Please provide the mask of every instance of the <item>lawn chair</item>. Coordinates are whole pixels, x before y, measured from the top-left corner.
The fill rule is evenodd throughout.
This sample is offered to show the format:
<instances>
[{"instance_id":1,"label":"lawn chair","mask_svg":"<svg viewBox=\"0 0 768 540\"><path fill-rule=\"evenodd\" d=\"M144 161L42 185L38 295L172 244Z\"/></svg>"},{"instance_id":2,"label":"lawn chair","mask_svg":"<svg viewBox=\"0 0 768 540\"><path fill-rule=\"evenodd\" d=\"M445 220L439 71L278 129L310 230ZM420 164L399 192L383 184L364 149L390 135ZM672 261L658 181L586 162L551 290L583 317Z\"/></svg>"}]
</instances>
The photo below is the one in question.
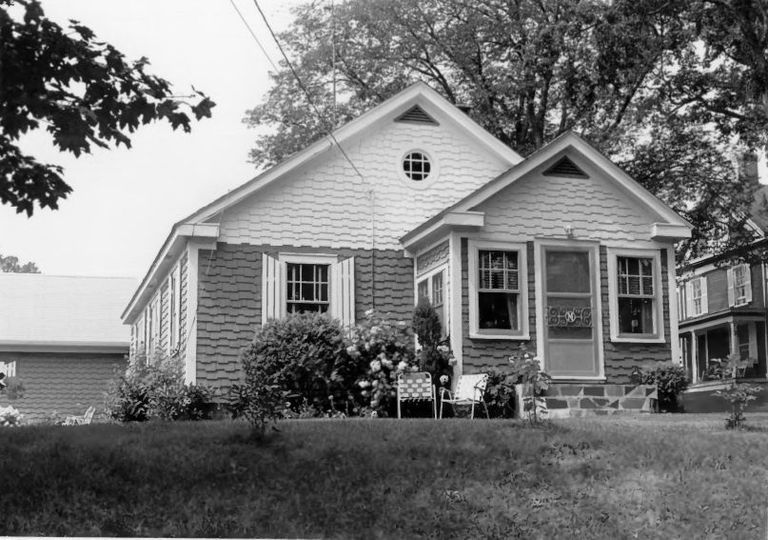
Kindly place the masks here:
<instances>
[{"instance_id":1,"label":"lawn chair","mask_svg":"<svg viewBox=\"0 0 768 540\"><path fill-rule=\"evenodd\" d=\"M76 415L71 415L66 417L63 425L67 426L78 425L87 425L91 423L95 410L95 406L90 406L86 411L84 415L80 416Z\"/></svg>"},{"instance_id":2,"label":"lawn chair","mask_svg":"<svg viewBox=\"0 0 768 540\"><path fill-rule=\"evenodd\" d=\"M431 401L432 405L434 418L437 419L437 414L435 396L435 390L431 379L431 375L427 372L408 372L399 374L397 382L397 416L401 419L401 402L424 401Z\"/></svg>"},{"instance_id":3,"label":"lawn chair","mask_svg":"<svg viewBox=\"0 0 768 540\"><path fill-rule=\"evenodd\" d=\"M443 418L443 403L449 403L455 411L455 405L471 405L471 418L474 419L474 412L475 404L482 403L486 413L487 418L489 418L487 406L483 398L488 379L488 374L463 374L458 377L455 393L451 393L449 389L443 388L441 394L440 417Z\"/></svg>"}]
</instances>

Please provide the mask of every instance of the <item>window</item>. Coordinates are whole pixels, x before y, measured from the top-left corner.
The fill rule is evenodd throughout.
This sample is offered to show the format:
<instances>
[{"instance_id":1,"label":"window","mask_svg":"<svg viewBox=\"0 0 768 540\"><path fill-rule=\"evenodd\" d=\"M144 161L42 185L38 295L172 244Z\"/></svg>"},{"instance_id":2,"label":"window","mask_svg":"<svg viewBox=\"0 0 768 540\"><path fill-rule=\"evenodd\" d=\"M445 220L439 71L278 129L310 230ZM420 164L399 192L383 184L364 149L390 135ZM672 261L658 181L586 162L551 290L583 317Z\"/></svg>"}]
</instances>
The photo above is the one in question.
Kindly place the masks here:
<instances>
[{"instance_id":1,"label":"window","mask_svg":"<svg viewBox=\"0 0 768 540\"><path fill-rule=\"evenodd\" d=\"M664 342L663 332L662 289L660 252L655 250L608 249L609 290L610 310L611 340L619 342L632 342L641 341Z\"/></svg>"},{"instance_id":2,"label":"window","mask_svg":"<svg viewBox=\"0 0 768 540\"><path fill-rule=\"evenodd\" d=\"M429 175L431 171L431 164L429 158L425 153L417 151L412 151L407 154L403 160L403 171L408 178L414 181L421 181L426 179Z\"/></svg>"},{"instance_id":3,"label":"window","mask_svg":"<svg viewBox=\"0 0 768 540\"><path fill-rule=\"evenodd\" d=\"M308 312L317 312L324 313L328 311L330 305L329 296L329 264L313 264L287 263L287 313Z\"/></svg>"},{"instance_id":4,"label":"window","mask_svg":"<svg viewBox=\"0 0 768 540\"><path fill-rule=\"evenodd\" d=\"M7 362L0 362L0 373L4 373L6 377L16 377L16 361L9 361Z\"/></svg>"},{"instance_id":5,"label":"window","mask_svg":"<svg viewBox=\"0 0 768 540\"><path fill-rule=\"evenodd\" d=\"M470 337L527 339L527 316L523 316L527 311L525 245L482 242L470 242L469 248L470 309Z\"/></svg>"},{"instance_id":6,"label":"window","mask_svg":"<svg viewBox=\"0 0 768 540\"><path fill-rule=\"evenodd\" d=\"M445 286L445 268L444 266L430 272L424 277L417 281L416 305L423 299L428 300L431 305L435 310L440 321L442 336L448 336L448 316L447 305L444 300L446 295Z\"/></svg>"},{"instance_id":7,"label":"window","mask_svg":"<svg viewBox=\"0 0 768 540\"><path fill-rule=\"evenodd\" d=\"M687 303L687 316L694 317L708 313L707 284L707 280L705 276L701 276L690 280L686 285Z\"/></svg>"},{"instance_id":8,"label":"window","mask_svg":"<svg viewBox=\"0 0 768 540\"><path fill-rule=\"evenodd\" d=\"M728 292L729 306L737 307L751 303L752 298L751 285L751 274L749 264L741 264L732 268L727 271Z\"/></svg>"}]
</instances>

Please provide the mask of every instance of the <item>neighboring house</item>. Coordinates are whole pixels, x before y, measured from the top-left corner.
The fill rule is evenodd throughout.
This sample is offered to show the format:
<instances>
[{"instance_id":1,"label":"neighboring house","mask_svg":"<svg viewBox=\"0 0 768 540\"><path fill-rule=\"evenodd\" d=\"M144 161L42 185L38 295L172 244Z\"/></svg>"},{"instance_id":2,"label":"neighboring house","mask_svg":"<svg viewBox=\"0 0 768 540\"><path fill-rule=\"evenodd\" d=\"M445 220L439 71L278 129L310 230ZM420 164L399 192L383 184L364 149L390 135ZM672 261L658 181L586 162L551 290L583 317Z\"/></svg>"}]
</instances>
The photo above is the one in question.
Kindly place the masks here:
<instances>
[{"instance_id":1,"label":"neighboring house","mask_svg":"<svg viewBox=\"0 0 768 540\"><path fill-rule=\"evenodd\" d=\"M40 419L52 414L83 414L91 404L102 410L107 382L114 376L115 370L124 368L129 350L129 331L120 323L119 314L136 285L136 279L116 278L53 276L40 274L0 273L0 371L17 378L25 388L23 397L10 403L30 420ZM7 396L2 396L3 403L7 403Z\"/></svg>"},{"instance_id":2,"label":"neighboring house","mask_svg":"<svg viewBox=\"0 0 768 540\"><path fill-rule=\"evenodd\" d=\"M693 384L715 377L713 372L730 354L737 354L743 360L752 360L748 367L736 375L748 378L764 378L768 376L766 358L767 341L766 326L766 302L768 271L765 262L731 263L732 252L720 255L704 257L680 268L677 288L681 360L689 373ZM747 249L765 249L767 243L768 219L763 201L768 192L768 185L757 191L749 225L760 238Z\"/></svg>"},{"instance_id":3,"label":"neighboring house","mask_svg":"<svg viewBox=\"0 0 768 540\"><path fill-rule=\"evenodd\" d=\"M521 342L537 355L557 382L597 386L591 395L600 394L606 384L628 384L633 369L647 362L670 360L678 346L676 304L670 301L670 288L674 283L674 242L690 236L690 225L577 135L567 132L524 160L423 83L417 83L326 137L175 224L122 316L131 327L133 358L169 353L184 359L187 380L226 387L241 377L239 355L263 322L296 311L325 311L348 325L360 319L372 308L409 321L417 296L427 296L438 309L457 361L458 374L503 366Z\"/></svg>"}]
</instances>

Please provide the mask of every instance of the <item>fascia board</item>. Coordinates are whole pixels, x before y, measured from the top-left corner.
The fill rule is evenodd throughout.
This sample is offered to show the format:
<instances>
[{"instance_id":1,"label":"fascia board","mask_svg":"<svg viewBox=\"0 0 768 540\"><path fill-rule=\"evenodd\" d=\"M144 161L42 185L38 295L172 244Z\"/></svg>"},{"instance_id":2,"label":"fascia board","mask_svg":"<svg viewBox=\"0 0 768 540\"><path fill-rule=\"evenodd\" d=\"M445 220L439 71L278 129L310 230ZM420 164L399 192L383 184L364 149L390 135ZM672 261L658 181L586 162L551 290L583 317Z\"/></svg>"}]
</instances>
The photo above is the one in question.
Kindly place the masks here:
<instances>
[{"instance_id":1,"label":"fascia board","mask_svg":"<svg viewBox=\"0 0 768 540\"><path fill-rule=\"evenodd\" d=\"M690 227L677 224L661 223L653 223L651 227L651 239L657 241L676 241L691 238L692 233Z\"/></svg>"},{"instance_id":2,"label":"fascia board","mask_svg":"<svg viewBox=\"0 0 768 540\"><path fill-rule=\"evenodd\" d=\"M452 230L459 229L484 227L485 221L485 213L473 211L461 212L456 211L445 213L441 218L422 230L413 234L409 233L400 239L400 241L406 251L413 252L414 248L427 240L440 235L445 235Z\"/></svg>"},{"instance_id":3,"label":"fascia board","mask_svg":"<svg viewBox=\"0 0 768 540\"><path fill-rule=\"evenodd\" d=\"M79 341L31 341L9 340L2 340L0 343L0 352L15 352L20 353L24 352L57 353L128 353L129 347L129 341L119 342Z\"/></svg>"}]
</instances>

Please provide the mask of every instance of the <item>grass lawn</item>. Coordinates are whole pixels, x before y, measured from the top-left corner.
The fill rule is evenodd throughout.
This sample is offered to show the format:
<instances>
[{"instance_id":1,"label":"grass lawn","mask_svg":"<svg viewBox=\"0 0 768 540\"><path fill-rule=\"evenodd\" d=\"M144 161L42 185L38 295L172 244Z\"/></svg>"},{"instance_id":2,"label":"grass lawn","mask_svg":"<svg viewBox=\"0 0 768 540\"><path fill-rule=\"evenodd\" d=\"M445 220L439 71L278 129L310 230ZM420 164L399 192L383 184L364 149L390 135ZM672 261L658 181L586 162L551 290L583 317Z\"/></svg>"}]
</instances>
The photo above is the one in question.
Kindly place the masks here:
<instances>
[{"instance_id":1,"label":"grass lawn","mask_svg":"<svg viewBox=\"0 0 768 540\"><path fill-rule=\"evenodd\" d=\"M768 500L768 416L748 415L748 421L762 430L730 433L723 429L723 414L709 415L669 415L563 420L541 430L512 421L426 420L325 420L284 422L268 442L253 443L244 424L225 422L65 427L36 426L0 430L0 535L203 536L374 538L508 538L516 536L550 538L695 538L765 538Z\"/></svg>"}]
</instances>

